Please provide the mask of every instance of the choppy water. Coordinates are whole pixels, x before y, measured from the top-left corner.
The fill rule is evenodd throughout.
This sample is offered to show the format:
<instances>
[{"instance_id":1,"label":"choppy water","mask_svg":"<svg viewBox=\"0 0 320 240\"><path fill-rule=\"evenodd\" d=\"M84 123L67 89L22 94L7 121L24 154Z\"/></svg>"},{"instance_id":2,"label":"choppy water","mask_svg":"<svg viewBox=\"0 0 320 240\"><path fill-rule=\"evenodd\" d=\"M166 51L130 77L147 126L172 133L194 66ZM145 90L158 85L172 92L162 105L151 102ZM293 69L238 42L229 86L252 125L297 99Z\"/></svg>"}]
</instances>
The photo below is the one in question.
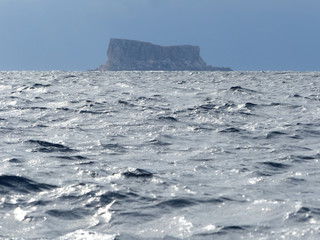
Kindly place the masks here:
<instances>
[{"instance_id":1,"label":"choppy water","mask_svg":"<svg viewBox=\"0 0 320 240\"><path fill-rule=\"evenodd\" d=\"M293 72L70 72L0 72L0 162L0 239L9 239L201 239L319 239L320 223L320 72L297 73Z\"/></svg>"}]
</instances>

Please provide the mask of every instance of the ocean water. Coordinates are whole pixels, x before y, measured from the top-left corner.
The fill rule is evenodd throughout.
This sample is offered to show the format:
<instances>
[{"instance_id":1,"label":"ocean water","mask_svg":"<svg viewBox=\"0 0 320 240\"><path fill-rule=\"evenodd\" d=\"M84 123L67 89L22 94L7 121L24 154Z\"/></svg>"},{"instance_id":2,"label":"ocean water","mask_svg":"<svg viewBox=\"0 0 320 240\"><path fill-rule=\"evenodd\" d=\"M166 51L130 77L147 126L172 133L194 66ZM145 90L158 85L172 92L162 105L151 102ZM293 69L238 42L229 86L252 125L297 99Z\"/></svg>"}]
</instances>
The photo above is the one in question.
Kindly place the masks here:
<instances>
[{"instance_id":1,"label":"ocean water","mask_svg":"<svg viewBox=\"0 0 320 240\"><path fill-rule=\"evenodd\" d=\"M0 72L0 239L108 239L112 240L151 239L320 239L320 72L63 72L55 71L50 72Z\"/></svg>"}]
</instances>

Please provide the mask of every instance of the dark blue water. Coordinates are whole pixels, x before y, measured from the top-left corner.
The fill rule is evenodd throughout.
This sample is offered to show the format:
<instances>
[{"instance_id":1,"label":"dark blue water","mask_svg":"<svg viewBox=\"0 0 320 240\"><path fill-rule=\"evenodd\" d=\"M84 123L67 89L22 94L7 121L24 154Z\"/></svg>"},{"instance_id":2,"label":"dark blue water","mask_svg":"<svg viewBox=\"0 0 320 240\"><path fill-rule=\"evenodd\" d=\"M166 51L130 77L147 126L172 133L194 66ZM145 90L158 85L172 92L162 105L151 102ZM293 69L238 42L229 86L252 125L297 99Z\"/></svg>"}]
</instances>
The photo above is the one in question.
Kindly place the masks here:
<instances>
[{"instance_id":1,"label":"dark blue water","mask_svg":"<svg viewBox=\"0 0 320 240\"><path fill-rule=\"evenodd\" d=\"M0 239L112 239L117 240L140 239L319 239L320 223L320 140L320 72L83 72L56 72L0 72L0 162Z\"/></svg>"}]
</instances>

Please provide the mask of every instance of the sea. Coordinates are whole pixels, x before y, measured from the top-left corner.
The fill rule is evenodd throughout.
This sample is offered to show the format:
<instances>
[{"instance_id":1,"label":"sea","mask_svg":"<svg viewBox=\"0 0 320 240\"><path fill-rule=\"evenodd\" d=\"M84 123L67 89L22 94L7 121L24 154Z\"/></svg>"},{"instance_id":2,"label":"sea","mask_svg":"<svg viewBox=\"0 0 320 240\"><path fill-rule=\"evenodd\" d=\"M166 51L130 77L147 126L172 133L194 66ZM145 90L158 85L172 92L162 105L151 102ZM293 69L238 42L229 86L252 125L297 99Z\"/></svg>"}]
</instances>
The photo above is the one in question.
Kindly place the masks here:
<instances>
[{"instance_id":1,"label":"sea","mask_svg":"<svg viewBox=\"0 0 320 240\"><path fill-rule=\"evenodd\" d=\"M1 71L0 79L0 239L116 240L243 239L320 239L320 72L194 72L190 71L172 72L151 71L111 72L88 71L84 72L46 71Z\"/></svg>"}]
</instances>

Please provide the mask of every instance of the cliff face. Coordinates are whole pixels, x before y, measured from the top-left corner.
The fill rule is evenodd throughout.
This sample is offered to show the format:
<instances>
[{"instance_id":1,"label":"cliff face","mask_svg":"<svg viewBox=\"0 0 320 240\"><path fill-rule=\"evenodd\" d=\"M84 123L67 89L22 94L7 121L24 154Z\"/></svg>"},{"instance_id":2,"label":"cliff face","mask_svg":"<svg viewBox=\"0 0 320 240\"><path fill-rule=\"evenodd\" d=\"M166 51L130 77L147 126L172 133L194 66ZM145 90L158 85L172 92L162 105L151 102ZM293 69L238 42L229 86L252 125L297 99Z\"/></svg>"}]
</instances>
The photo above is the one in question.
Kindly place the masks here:
<instances>
[{"instance_id":1,"label":"cliff face","mask_svg":"<svg viewBox=\"0 0 320 240\"><path fill-rule=\"evenodd\" d=\"M209 71L227 71L232 69L226 68L222 68L207 66L200 56L200 48L197 46L192 46L188 45L163 47L149 43L131 40L119 39L111 39L109 44L108 53L108 60L105 65L100 66L100 70L109 70L113 71L132 70L158 70L173 71L186 70Z\"/></svg>"}]
</instances>

